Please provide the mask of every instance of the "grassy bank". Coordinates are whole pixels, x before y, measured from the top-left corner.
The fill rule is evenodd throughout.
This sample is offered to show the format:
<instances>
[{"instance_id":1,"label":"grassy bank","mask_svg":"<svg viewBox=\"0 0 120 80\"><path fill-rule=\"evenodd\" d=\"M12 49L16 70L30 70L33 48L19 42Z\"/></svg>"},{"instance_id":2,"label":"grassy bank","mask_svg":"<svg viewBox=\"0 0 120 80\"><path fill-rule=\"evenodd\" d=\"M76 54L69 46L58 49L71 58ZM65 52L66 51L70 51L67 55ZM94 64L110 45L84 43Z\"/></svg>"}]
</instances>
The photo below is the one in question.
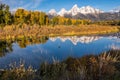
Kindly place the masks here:
<instances>
[{"instance_id":1,"label":"grassy bank","mask_svg":"<svg viewBox=\"0 0 120 80\"><path fill-rule=\"evenodd\" d=\"M52 64L46 63L46 62L42 64L38 70L35 70L31 67L30 67L27 69L25 69L24 64L20 64L20 66L15 66L15 64L10 68L12 69L6 70L0 73L0 80L100 80L98 79L105 80L119 80L120 78L120 67L119 69L120 63L120 50L113 50L105 53L101 53L100 55L90 55L84 56L80 58L69 58L62 62L56 61L54 60Z\"/></svg>"},{"instance_id":2,"label":"grassy bank","mask_svg":"<svg viewBox=\"0 0 120 80\"><path fill-rule=\"evenodd\" d=\"M101 34L105 34L112 33L120 31L119 30L117 26L104 26L92 25L88 25L72 26L68 26L58 25L53 27L51 26L41 26L35 25L31 26L24 24L23 26L17 25L6 26L2 29L0 29L0 39L13 39L18 38L31 37L29 38L33 37L46 36L57 36L61 35L63 36L82 35L86 35Z\"/></svg>"}]
</instances>

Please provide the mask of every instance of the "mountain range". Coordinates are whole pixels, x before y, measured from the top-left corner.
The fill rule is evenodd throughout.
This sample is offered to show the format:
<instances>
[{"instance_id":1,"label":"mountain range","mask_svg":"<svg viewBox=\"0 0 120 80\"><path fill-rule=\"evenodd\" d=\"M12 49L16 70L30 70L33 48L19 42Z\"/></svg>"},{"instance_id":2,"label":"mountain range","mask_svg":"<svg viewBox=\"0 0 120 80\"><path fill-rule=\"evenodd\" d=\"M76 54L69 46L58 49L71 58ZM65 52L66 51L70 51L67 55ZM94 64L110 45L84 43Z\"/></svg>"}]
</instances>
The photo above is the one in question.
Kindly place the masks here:
<instances>
[{"instance_id":1,"label":"mountain range","mask_svg":"<svg viewBox=\"0 0 120 80\"><path fill-rule=\"evenodd\" d=\"M120 20L120 8L111 10L112 11L106 12L105 12L99 9L94 8L90 6L86 6L79 8L76 3L71 9L67 11L65 8L63 8L58 12L57 13L55 9L52 9L48 12L48 16L51 16L49 17L54 16L60 16L68 18L83 19L98 20Z\"/></svg>"}]
</instances>

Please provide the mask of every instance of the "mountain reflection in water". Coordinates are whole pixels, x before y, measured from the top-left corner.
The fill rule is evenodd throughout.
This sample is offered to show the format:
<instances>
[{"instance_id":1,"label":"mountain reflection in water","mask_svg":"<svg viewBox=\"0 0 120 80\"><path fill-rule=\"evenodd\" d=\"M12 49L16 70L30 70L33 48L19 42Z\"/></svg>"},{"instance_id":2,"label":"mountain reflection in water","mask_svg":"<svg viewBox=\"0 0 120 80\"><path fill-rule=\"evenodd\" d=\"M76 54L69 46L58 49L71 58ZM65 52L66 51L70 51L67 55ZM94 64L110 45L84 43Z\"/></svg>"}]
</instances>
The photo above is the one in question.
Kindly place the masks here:
<instances>
[{"instance_id":1,"label":"mountain reflection in water","mask_svg":"<svg viewBox=\"0 0 120 80\"><path fill-rule=\"evenodd\" d=\"M45 37L33 38L28 38L12 40L0 41L0 68L8 68L9 64L14 62L18 62L17 63L21 60L23 60L24 61L26 66L32 65L31 66L35 67L33 68L38 68L42 62L46 61L48 62L52 62L54 58L55 59L58 59L56 60L62 61L66 59L66 58L71 56L72 57L81 57L83 56L92 54L97 55L103 52L105 52L111 50L111 49L118 50L120 49L120 38L115 36L114 37L110 36L75 36L71 36L51 37L43 36Z\"/></svg>"},{"instance_id":2,"label":"mountain reflection in water","mask_svg":"<svg viewBox=\"0 0 120 80\"><path fill-rule=\"evenodd\" d=\"M74 36L72 37L60 37L50 38L50 40L54 42L55 41L58 39L59 39L63 42L65 42L67 40L71 41L74 45L77 45L78 42L82 43L86 43L87 44L100 39L104 37L94 36L84 36L80 37Z\"/></svg>"}]
</instances>

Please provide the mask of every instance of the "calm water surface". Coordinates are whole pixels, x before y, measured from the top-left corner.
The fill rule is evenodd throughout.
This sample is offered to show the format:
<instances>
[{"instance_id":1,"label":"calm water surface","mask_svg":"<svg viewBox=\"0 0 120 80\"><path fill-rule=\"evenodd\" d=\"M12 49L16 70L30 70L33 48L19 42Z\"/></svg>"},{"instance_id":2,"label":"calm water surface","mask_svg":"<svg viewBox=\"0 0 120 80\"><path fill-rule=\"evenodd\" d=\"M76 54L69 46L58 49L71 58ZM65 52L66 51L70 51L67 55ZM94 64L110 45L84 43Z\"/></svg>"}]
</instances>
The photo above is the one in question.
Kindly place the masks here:
<instances>
[{"instance_id":1,"label":"calm water surface","mask_svg":"<svg viewBox=\"0 0 120 80\"><path fill-rule=\"evenodd\" d=\"M108 51L112 49L119 49L120 51L120 38L116 37L110 37L112 36L107 37L99 36L82 36L80 37L74 36L70 37L51 37L42 43L37 39L37 43L34 39L31 44L29 39L29 41L24 40L19 42L17 41L10 44L6 44L7 46L1 48L0 51L0 69L7 68L8 68L10 63L12 63L16 62L18 65L20 61L24 61L25 62L25 66L28 67L30 65L34 68L39 68L40 64L45 61L50 62L54 61L52 60L57 60L62 61L69 57L83 57L81 56L92 54L97 55L103 52Z\"/></svg>"}]
</instances>

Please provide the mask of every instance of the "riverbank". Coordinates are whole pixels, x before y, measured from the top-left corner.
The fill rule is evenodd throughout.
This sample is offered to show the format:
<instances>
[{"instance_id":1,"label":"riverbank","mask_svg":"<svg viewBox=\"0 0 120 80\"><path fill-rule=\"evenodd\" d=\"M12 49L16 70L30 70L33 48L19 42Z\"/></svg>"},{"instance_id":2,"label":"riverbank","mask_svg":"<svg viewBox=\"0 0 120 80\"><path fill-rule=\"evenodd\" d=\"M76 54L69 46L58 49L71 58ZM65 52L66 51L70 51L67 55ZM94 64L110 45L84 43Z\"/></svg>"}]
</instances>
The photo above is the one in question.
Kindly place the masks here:
<instances>
[{"instance_id":1,"label":"riverbank","mask_svg":"<svg viewBox=\"0 0 120 80\"><path fill-rule=\"evenodd\" d=\"M91 35L102 34L106 34L119 32L118 26L106 26L90 25L82 25L78 27L79 26L69 26L57 25L53 27L51 26L43 26L33 25L35 26L24 25L21 27L17 25L12 25L10 26L6 26L2 29L0 29L0 39L4 40L7 39L13 39L20 38L29 37L29 38L33 37L48 36L70 36L79 35L77 36L84 35Z\"/></svg>"}]
</instances>

